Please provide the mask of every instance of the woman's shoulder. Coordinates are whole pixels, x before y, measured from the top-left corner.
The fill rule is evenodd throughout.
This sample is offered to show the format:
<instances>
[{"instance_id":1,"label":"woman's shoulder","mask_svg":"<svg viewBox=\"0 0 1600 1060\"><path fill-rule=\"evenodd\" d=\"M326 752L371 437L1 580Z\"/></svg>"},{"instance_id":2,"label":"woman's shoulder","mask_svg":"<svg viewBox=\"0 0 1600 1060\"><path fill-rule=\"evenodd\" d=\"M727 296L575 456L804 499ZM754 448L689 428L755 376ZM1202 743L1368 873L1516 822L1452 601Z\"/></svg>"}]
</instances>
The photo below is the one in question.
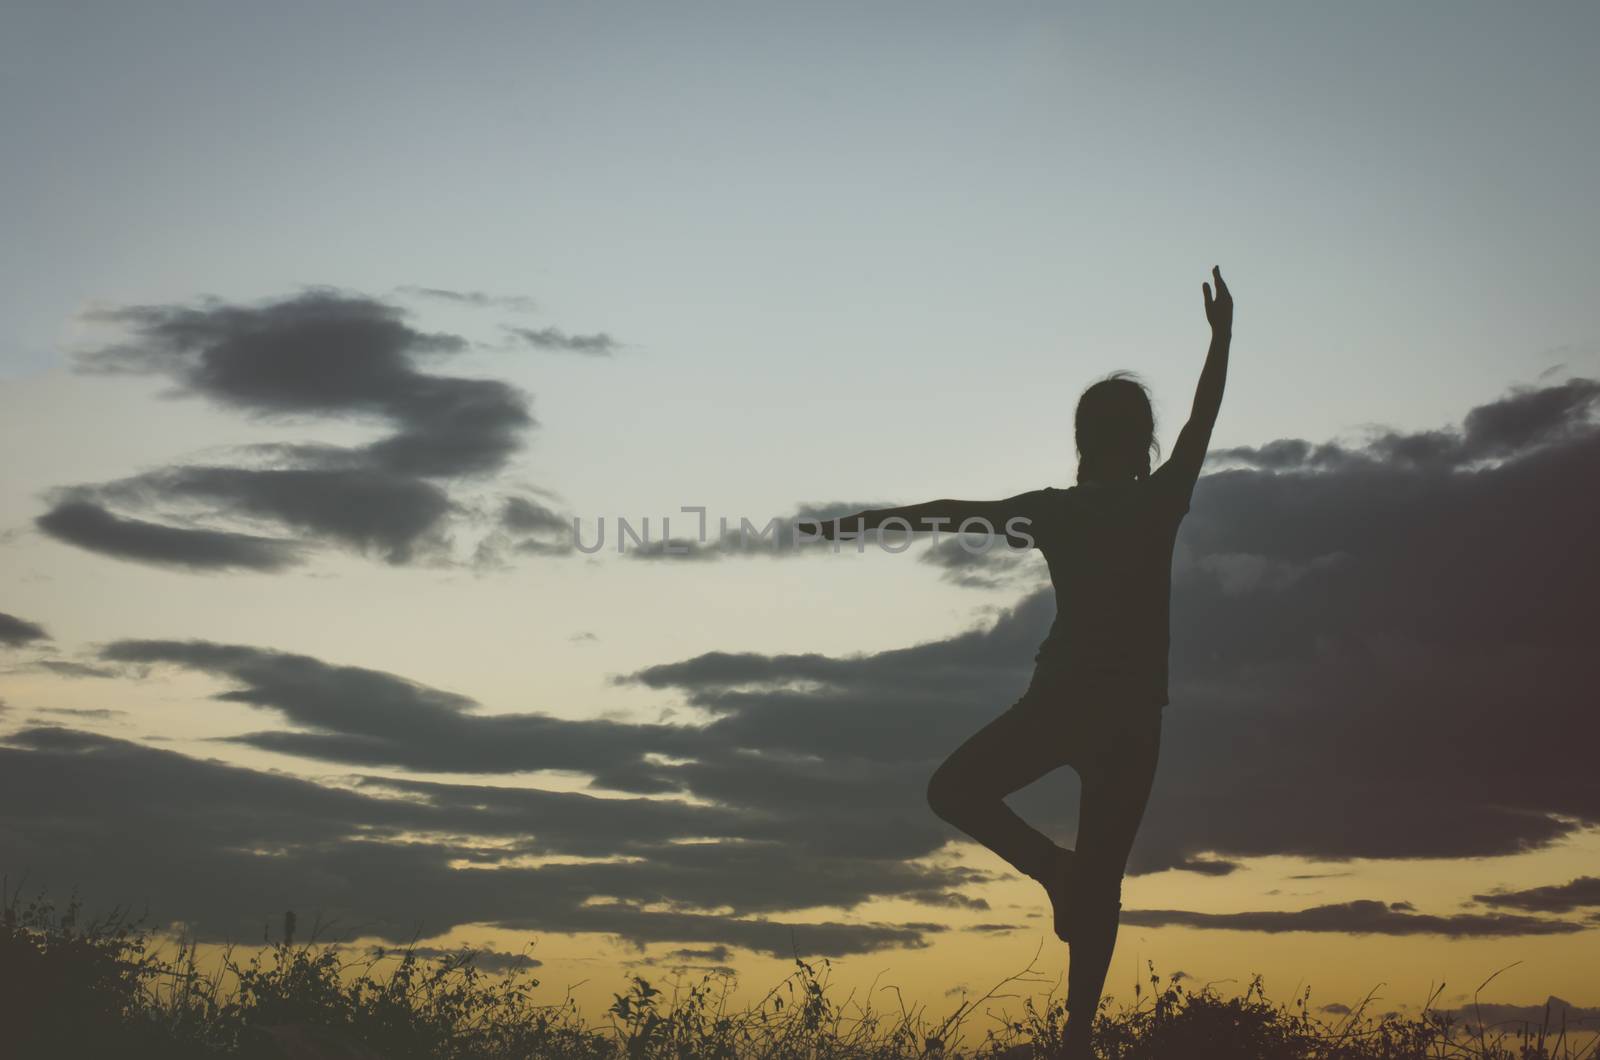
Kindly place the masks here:
<instances>
[{"instance_id":1,"label":"woman's shoulder","mask_svg":"<svg viewBox=\"0 0 1600 1060\"><path fill-rule=\"evenodd\" d=\"M1063 525L1063 520L1072 503L1073 488L1062 489L1052 486L1046 486L1015 496L1010 503L1010 508L1016 515L1027 519L1030 525L1048 532Z\"/></svg>"},{"instance_id":2,"label":"woman's shoulder","mask_svg":"<svg viewBox=\"0 0 1600 1060\"><path fill-rule=\"evenodd\" d=\"M1181 518L1189 509L1190 497L1194 483L1179 471L1174 469L1173 462L1169 460L1144 480L1144 488L1154 505L1166 513Z\"/></svg>"},{"instance_id":3,"label":"woman's shoulder","mask_svg":"<svg viewBox=\"0 0 1600 1060\"><path fill-rule=\"evenodd\" d=\"M1040 505L1052 510L1060 510L1072 504L1078 495L1080 487L1075 485L1063 488L1054 486L1046 486L1035 491L1031 495Z\"/></svg>"}]
</instances>

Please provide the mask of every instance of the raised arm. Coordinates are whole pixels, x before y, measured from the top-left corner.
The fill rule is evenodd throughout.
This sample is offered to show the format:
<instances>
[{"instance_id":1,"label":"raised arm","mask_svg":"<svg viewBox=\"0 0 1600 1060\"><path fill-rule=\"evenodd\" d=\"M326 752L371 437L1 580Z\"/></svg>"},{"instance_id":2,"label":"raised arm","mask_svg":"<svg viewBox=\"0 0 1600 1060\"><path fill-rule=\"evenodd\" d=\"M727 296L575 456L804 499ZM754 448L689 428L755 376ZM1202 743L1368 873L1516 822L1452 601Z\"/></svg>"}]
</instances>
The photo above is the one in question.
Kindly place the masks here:
<instances>
[{"instance_id":1,"label":"raised arm","mask_svg":"<svg viewBox=\"0 0 1600 1060\"><path fill-rule=\"evenodd\" d=\"M1227 371L1233 316L1233 298L1218 269L1214 266L1215 293L1209 284L1202 284L1206 315L1211 327L1212 335L1207 357L1198 382L1190 417L1180 433L1170 457L1159 473L1174 478L1174 485L1182 486L1185 497L1199 475L1222 400Z\"/></svg>"}]
</instances>

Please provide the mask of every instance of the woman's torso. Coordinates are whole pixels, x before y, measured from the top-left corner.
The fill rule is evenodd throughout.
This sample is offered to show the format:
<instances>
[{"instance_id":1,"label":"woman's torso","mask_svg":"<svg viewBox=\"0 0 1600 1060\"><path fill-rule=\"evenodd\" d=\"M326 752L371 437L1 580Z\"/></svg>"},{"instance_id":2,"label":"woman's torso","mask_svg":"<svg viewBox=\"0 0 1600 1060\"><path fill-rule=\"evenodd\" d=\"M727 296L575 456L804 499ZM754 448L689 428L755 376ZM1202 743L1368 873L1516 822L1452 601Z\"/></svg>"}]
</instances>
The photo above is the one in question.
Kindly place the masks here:
<instances>
[{"instance_id":1,"label":"woman's torso","mask_svg":"<svg viewBox=\"0 0 1600 1060\"><path fill-rule=\"evenodd\" d=\"M1031 531L1048 564L1057 602L1057 616L1035 659L1040 672L1075 689L1127 701L1132 705L1166 705L1172 555L1179 524L1187 510L1187 498L1176 496L1159 476L1140 480L1114 484L1085 483L1065 490L1046 489L1043 517Z\"/></svg>"}]
</instances>

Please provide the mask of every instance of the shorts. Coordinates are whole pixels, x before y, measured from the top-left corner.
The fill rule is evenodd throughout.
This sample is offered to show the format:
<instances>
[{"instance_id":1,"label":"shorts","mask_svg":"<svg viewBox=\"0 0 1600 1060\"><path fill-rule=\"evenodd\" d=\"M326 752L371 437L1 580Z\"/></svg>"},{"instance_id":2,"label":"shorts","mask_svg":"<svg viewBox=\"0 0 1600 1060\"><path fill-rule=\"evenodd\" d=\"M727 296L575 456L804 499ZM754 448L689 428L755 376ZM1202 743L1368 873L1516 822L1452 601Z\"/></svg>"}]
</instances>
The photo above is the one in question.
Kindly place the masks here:
<instances>
[{"instance_id":1,"label":"shorts","mask_svg":"<svg viewBox=\"0 0 1600 1060\"><path fill-rule=\"evenodd\" d=\"M1062 762L1080 771L1119 768L1129 762L1154 757L1159 747L1165 699L1125 682L1091 675L1086 677L1067 669L1038 667L1023 695L1003 713L1007 725L1052 745L1062 753Z\"/></svg>"}]
</instances>

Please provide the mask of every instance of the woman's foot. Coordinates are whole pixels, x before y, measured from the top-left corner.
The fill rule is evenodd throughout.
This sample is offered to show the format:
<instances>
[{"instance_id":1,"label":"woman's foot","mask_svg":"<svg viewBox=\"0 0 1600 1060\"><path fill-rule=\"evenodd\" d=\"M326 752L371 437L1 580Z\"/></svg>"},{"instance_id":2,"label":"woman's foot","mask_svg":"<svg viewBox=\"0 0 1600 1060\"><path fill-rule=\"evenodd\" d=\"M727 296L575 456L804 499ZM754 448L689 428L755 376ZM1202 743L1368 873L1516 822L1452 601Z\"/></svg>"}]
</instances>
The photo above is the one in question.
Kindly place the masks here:
<instances>
[{"instance_id":1,"label":"woman's foot","mask_svg":"<svg viewBox=\"0 0 1600 1060\"><path fill-rule=\"evenodd\" d=\"M1052 907L1055 933L1062 941L1071 942L1069 925L1075 899L1075 884L1076 877L1075 852L1058 848L1055 859L1044 882Z\"/></svg>"}]
</instances>

